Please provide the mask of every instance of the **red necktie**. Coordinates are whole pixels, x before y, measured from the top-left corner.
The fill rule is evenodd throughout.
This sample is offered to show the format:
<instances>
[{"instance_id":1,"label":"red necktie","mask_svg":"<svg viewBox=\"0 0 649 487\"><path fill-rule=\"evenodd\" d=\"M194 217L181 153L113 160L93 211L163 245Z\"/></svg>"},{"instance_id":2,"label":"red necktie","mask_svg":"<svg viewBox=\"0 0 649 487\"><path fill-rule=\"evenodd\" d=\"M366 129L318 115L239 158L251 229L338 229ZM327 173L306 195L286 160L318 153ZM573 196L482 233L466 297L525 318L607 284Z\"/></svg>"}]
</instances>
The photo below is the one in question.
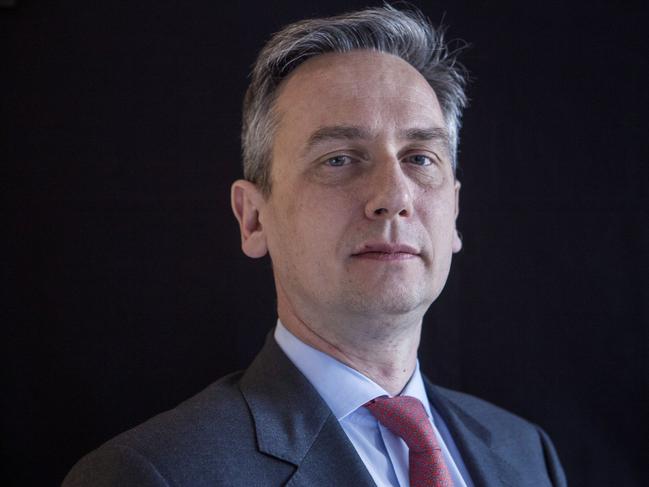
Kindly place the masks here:
<instances>
[{"instance_id":1,"label":"red necktie","mask_svg":"<svg viewBox=\"0 0 649 487\"><path fill-rule=\"evenodd\" d=\"M408 396L398 396L393 398L379 397L365 404L365 406L376 418L380 422L394 434L402 438L409 448L409 475L411 487L452 487L453 483L431 424L422 403L418 399Z\"/></svg>"}]
</instances>

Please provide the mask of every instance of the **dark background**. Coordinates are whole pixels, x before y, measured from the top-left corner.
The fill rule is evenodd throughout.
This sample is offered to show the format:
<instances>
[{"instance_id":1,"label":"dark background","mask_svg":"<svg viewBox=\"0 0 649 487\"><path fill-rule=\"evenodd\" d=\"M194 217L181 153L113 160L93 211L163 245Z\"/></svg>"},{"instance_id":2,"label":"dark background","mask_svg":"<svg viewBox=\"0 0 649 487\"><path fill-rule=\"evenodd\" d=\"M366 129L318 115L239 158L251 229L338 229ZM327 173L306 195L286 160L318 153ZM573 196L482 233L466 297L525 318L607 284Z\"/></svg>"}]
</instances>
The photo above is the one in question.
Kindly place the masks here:
<instances>
[{"instance_id":1,"label":"dark background","mask_svg":"<svg viewBox=\"0 0 649 487\"><path fill-rule=\"evenodd\" d=\"M16 1L14 6L0 9L0 153L5 283L1 351L2 485L57 485L78 458L107 439L194 394L221 375L246 366L275 322L274 295L269 260L251 261L240 252L237 227L229 209L229 184L241 174L239 151L240 105L250 66L264 41L284 24L308 16L327 15L375 3L354 1L228 3L226 8L213 1L173 2ZM473 44L463 58L473 75L460 155L462 190L460 224L465 247L456 257L446 289L427 316L420 358L423 370L436 382L481 396L542 425L554 439L572 486L648 486L649 298L648 158L647 7L626 3L465 2L413 2L437 23L444 16L450 35Z\"/></svg>"}]
</instances>

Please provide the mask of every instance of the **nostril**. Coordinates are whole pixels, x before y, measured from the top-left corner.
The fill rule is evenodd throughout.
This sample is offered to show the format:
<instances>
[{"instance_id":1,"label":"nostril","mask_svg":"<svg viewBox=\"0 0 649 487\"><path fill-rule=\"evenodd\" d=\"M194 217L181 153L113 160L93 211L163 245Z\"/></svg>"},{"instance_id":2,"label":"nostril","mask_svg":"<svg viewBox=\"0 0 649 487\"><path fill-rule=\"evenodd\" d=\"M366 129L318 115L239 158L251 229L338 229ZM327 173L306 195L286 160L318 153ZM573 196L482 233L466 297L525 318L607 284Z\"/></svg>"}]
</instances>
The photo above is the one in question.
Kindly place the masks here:
<instances>
[{"instance_id":1,"label":"nostril","mask_svg":"<svg viewBox=\"0 0 649 487\"><path fill-rule=\"evenodd\" d=\"M379 208L374 211L374 212L376 215L380 215L388 212L389 211L385 208Z\"/></svg>"}]
</instances>

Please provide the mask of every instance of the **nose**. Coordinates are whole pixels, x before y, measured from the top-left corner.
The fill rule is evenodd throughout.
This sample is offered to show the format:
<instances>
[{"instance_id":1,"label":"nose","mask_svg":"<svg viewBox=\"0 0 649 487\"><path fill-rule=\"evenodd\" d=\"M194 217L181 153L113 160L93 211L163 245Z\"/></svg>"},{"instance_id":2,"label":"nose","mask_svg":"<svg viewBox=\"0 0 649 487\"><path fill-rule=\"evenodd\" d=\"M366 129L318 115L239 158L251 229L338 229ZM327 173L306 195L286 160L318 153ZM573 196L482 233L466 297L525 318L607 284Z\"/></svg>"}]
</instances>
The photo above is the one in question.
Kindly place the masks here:
<instances>
[{"instance_id":1,"label":"nose","mask_svg":"<svg viewBox=\"0 0 649 487\"><path fill-rule=\"evenodd\" d=\"M366 217L370 219L390 219L396 216L407 217L411 216L413 211L413 197L411 183L398 160L385 160L375 165L373 177L369 182L368 193L369 195L365 207Z\"/></svg>"}]
</instances>

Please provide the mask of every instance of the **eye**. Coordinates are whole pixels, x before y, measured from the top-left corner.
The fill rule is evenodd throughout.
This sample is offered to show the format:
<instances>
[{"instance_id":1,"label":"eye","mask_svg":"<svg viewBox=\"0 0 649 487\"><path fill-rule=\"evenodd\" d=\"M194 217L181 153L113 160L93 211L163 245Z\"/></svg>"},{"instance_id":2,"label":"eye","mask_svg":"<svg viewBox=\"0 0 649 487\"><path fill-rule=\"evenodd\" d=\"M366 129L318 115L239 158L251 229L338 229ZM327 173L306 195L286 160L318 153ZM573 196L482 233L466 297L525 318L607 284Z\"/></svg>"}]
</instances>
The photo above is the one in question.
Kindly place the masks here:
<instances>
[{"instance_id":1,"label":"eye","mask_svg":"<svg viewBox=\"0 0 649 487\"><path fill-rule=\"evenodd\" d=\"M406 161L419 166L428 166L433 164L433 161L431 157L425 155L419 154L414 154L416 155L409 156L405 158Z\"/></svg>"},{"instance_id":2,"label":"eye","mask_svg":"<svg viewBox=\"0 0 649 487\"><path fill-rule=\"evenodd\" d=\"M352 162L352 158L346 155L336 155L338 156L331 157L325 160L325 164L332 167L341 167L349 164Z\"/></svg>"}]
</instances>

